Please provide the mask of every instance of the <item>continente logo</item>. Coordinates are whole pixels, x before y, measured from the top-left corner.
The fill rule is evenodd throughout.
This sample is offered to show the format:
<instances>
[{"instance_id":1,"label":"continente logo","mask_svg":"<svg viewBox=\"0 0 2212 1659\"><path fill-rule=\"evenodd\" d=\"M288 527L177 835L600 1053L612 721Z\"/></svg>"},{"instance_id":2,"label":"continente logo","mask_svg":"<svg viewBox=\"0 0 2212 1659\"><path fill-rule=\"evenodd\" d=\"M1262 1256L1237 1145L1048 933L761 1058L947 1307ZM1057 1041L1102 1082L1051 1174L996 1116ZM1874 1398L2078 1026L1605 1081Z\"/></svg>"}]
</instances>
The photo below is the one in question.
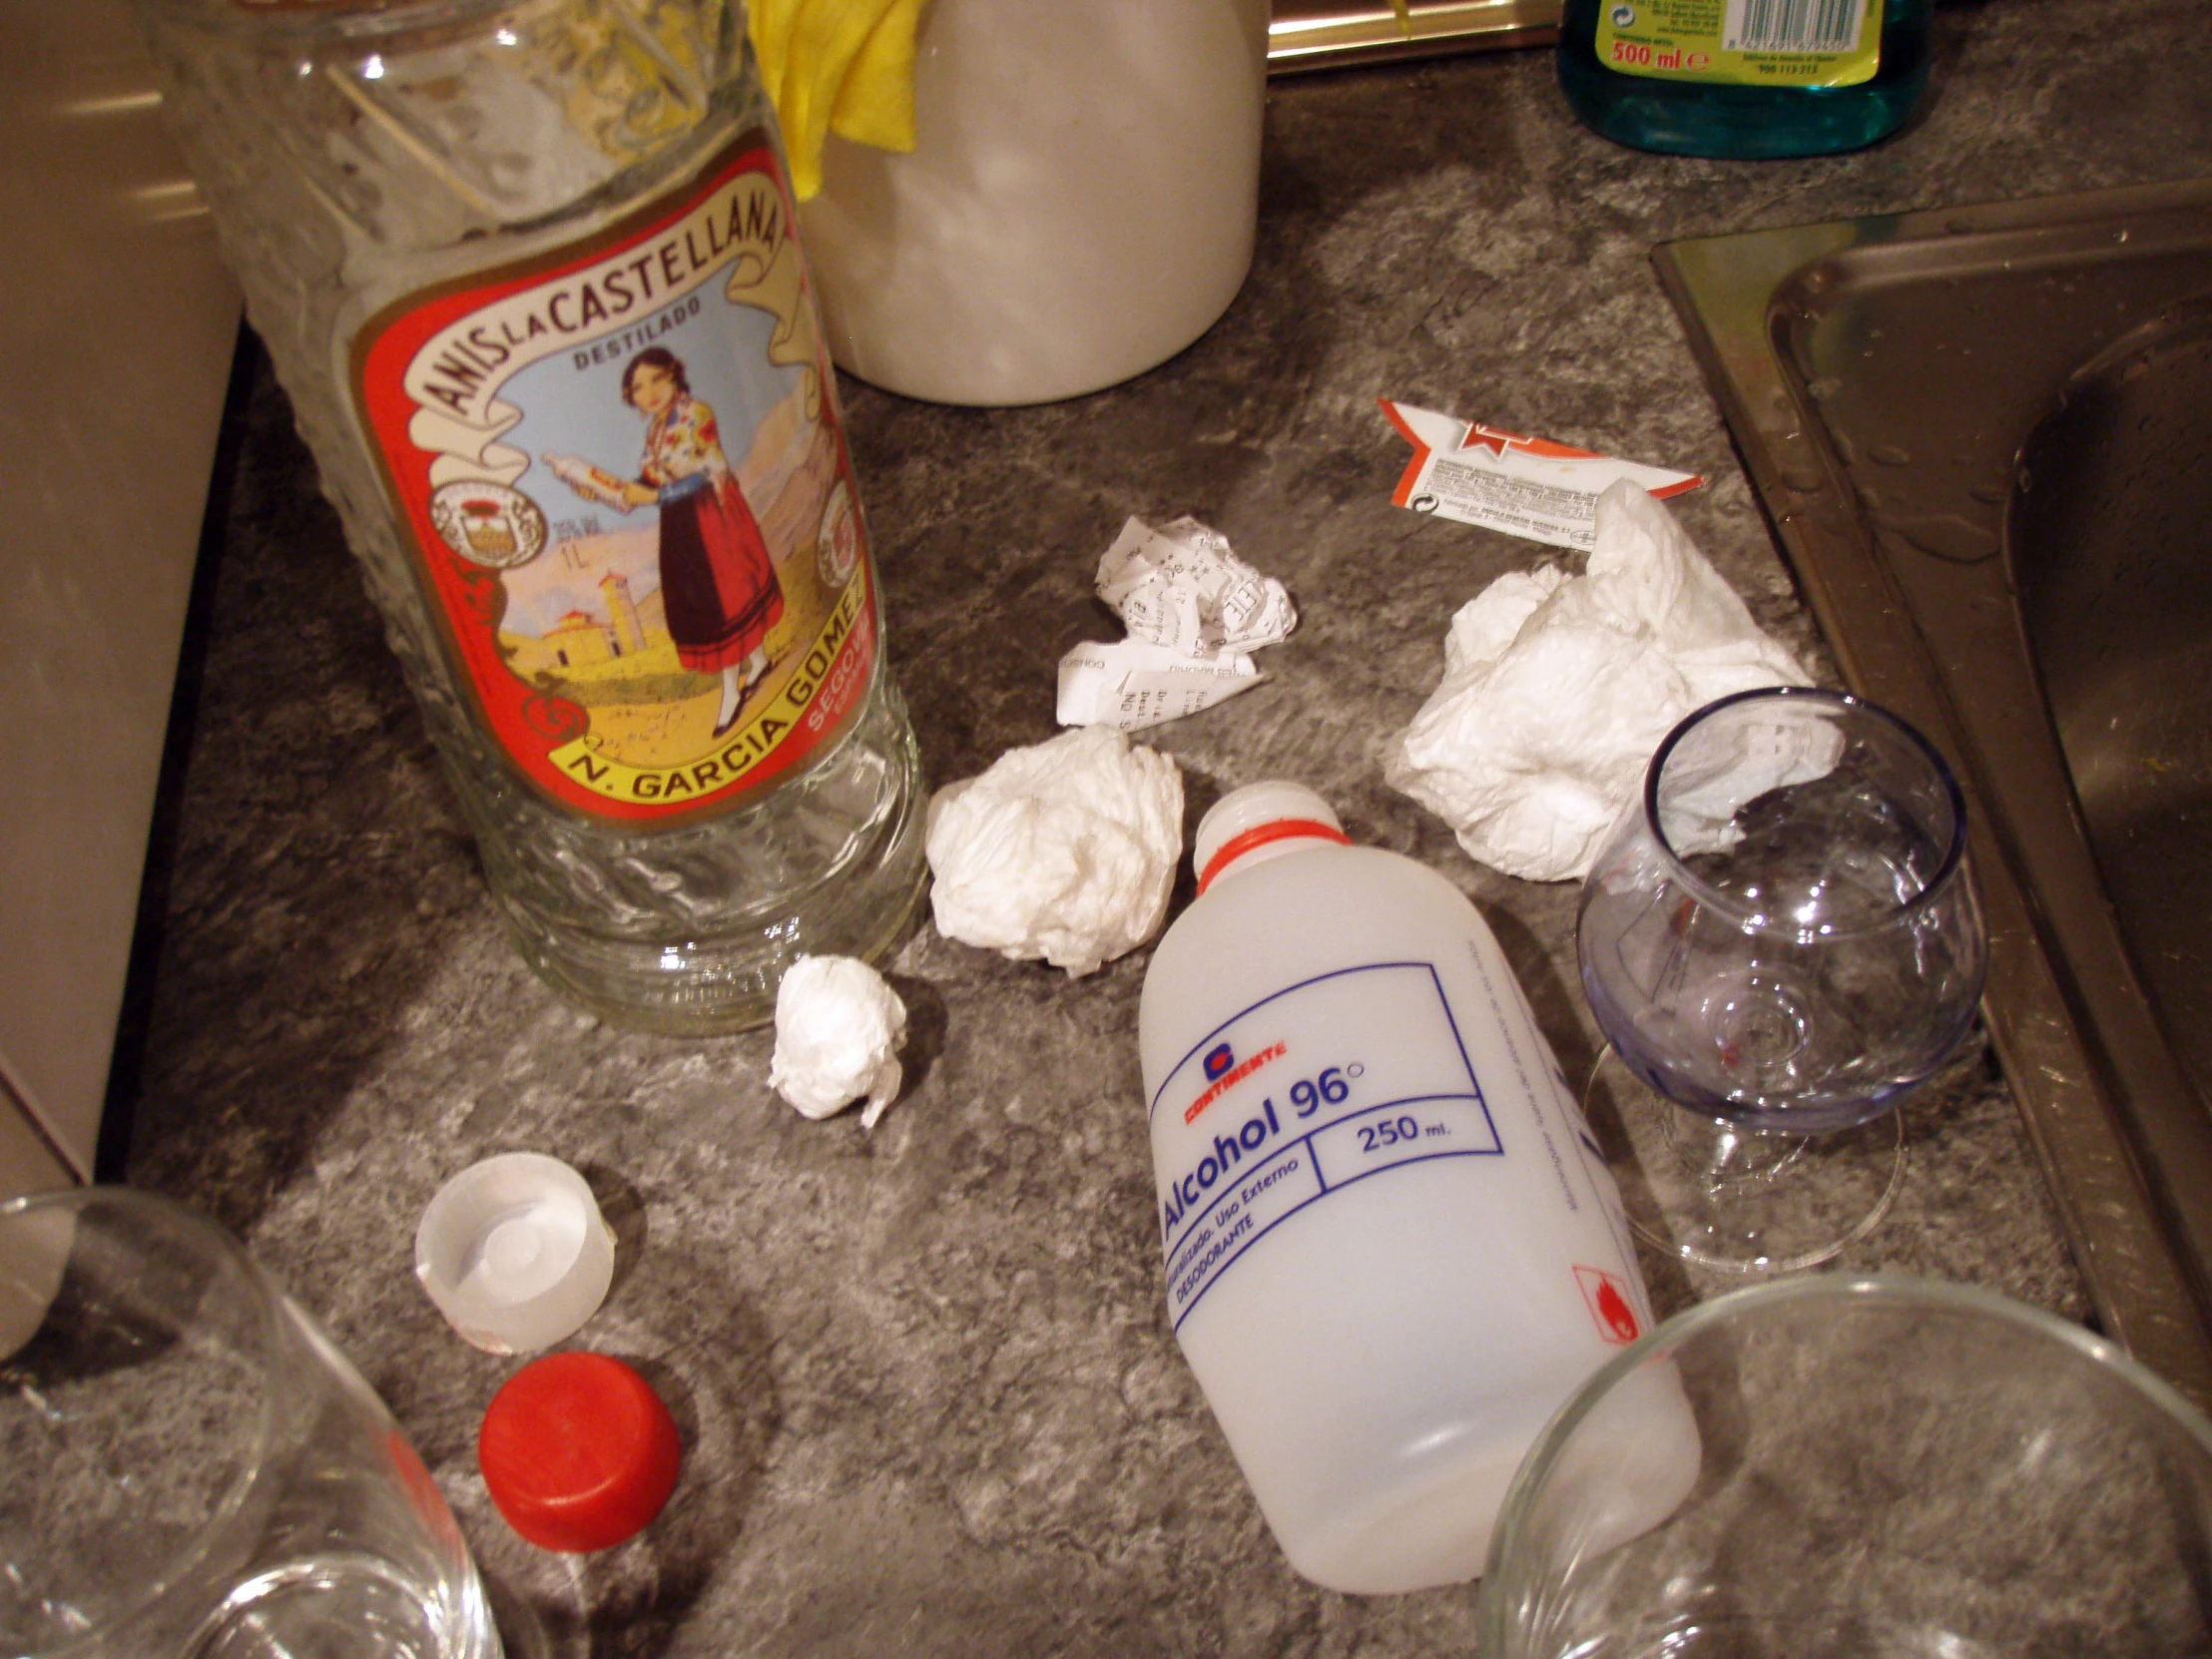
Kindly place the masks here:
<instances>
[{"instance_id":1,"label":"continente logo","mask_svg":"<svg viewBox=\"0 0 2212 1659\"><path fill-rule=\"evenodd\" d=\"M1209 1051L1202 1061L1202 1070L1211 1083L1183 1112L1183 1122L1190 1125L1226 1092L1265 1066L1287 1055L1287 1044L1278 1041L1241 1062L1237 1061L1230 1044L1224 1043Z\"/></svg>"}]
</instances>

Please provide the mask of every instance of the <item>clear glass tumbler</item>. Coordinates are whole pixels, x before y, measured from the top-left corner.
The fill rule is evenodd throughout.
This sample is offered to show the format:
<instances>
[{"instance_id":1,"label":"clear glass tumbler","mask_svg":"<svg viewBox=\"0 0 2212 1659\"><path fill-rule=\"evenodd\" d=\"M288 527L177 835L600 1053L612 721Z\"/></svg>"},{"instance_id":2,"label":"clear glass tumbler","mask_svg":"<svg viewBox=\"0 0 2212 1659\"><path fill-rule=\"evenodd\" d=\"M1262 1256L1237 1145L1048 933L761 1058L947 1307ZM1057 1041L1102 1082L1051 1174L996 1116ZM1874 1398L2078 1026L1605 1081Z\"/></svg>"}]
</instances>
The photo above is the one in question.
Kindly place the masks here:
<instances>
[{"instance_id":1,"label":"clear glass tumbler","mask_svg":"<svg viewBox=\"0 0 2212 1659\"><path fill-rule=\"evenodd\" d=\"M1832 1655L1966 1659L2169 1659L2212 1653L2212 1424L2172 1389L2090 1332L1988 1292L1933 1283L1821 1275L1748 1289L1681 1314L1595 1376L1555 1418L1521 1467L1500 1518L1481 1592L1478 1651L1487 1659L1816 1659Z\"/></svg>"},{"instance_id":2,"label":"clear glass tumbler","mask_svg":"<svg viewBox=\"0 0 2212 1659\"><path fill-rule=\"evenodd\" d=\"M325 1337L226 1233L170 1201L126 1189L93 1188L0 1204L0 1641L8 1655L84 1659L499 1659L502 1649L464 1540L430 1476L381 1403Z\"/></svg>"}]
</instances>

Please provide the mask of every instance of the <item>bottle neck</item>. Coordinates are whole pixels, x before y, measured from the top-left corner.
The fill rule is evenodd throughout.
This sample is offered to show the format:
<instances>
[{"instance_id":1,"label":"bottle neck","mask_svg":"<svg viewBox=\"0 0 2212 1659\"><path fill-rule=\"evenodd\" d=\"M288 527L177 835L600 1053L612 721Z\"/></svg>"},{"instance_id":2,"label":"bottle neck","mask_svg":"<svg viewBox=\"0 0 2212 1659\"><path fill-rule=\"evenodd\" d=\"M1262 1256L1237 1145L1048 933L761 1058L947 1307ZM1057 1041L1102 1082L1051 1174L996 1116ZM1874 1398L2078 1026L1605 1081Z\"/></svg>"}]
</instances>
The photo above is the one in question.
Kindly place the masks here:
<instances>
[{"instance_id":1,"label":"bottle neck","mask_svg":"<svg viewBox=\"0 0 2212 1659\"><path fill-rule=\"evenodd\" d=\"M1198 892L1202 897L1214 882L1240 864L1253 861L1253 855L1271 847L1283 852L1296 849L1289 842L1301 841L1348 845L1351 837L1334 825L1312 819L1279 819L1253 826L1224 841L1198 875Z\"/></svg>"}]
</instances>

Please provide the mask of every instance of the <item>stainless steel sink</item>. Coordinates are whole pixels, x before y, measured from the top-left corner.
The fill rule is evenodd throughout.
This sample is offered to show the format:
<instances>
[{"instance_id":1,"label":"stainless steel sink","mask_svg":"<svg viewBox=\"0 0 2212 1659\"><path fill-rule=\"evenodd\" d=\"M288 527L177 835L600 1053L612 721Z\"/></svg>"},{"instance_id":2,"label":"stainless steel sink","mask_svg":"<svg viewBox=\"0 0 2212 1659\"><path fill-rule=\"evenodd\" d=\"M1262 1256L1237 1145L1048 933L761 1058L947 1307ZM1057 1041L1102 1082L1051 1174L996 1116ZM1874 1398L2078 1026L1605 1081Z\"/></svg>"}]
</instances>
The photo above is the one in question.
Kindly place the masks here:
<instances>
[{"instance_id":1,"label":"stainless steel sink","mask_svg":"<svg viewBox=\"0 0 2212 1659\"><path fill-rule=\"evenodd\" d=\"M2025 449L2006 545L2021 618L2088 835L2129 954L2199 1101L2212 1100L2212 295L2124 337L2076 375Z\"/></svg>"},{"instance_id":2,"label":"stainless steel sink","mask_svg":"<svg viewBox=\"0 0 2212 1659\"><path fill-rule=\"evenodd\" d=\"M1927 727L1960 764L1975 809L1977 868L1993 931L1987 1021L2107 1331L2203 1404L2212 1405L2212 181L1670 244L1655 259L1721 401L1779 538L1852 685Z\"/></svg>"}]
</instances>

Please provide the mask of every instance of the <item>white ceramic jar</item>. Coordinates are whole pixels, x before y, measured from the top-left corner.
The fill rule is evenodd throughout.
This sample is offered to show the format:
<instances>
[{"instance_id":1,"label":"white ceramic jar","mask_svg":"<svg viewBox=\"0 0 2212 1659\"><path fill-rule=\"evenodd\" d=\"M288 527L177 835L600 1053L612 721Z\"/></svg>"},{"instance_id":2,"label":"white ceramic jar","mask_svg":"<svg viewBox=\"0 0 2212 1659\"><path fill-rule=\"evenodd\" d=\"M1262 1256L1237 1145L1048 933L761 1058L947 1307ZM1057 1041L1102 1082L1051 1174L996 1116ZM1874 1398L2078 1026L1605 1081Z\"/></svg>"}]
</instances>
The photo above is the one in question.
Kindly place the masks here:
<instances>
[{"instance_id":1,"label":"white ceramic jar","mask_svg":"<svg viewBox=\"0 0 2212 1659\"><path fill-rule=\"evenodd\" d=\"M932 0L921 21L915 77L917 151L904 156L829 139L821 194L802 210L803 229L836 364L878 386L920 399L982 406L1040 402L1086 393L1154 367L1199 337L1228 308L1250 266L1256 220L1269 6L1264 0Z\"/></svg>"}]
</instances>

